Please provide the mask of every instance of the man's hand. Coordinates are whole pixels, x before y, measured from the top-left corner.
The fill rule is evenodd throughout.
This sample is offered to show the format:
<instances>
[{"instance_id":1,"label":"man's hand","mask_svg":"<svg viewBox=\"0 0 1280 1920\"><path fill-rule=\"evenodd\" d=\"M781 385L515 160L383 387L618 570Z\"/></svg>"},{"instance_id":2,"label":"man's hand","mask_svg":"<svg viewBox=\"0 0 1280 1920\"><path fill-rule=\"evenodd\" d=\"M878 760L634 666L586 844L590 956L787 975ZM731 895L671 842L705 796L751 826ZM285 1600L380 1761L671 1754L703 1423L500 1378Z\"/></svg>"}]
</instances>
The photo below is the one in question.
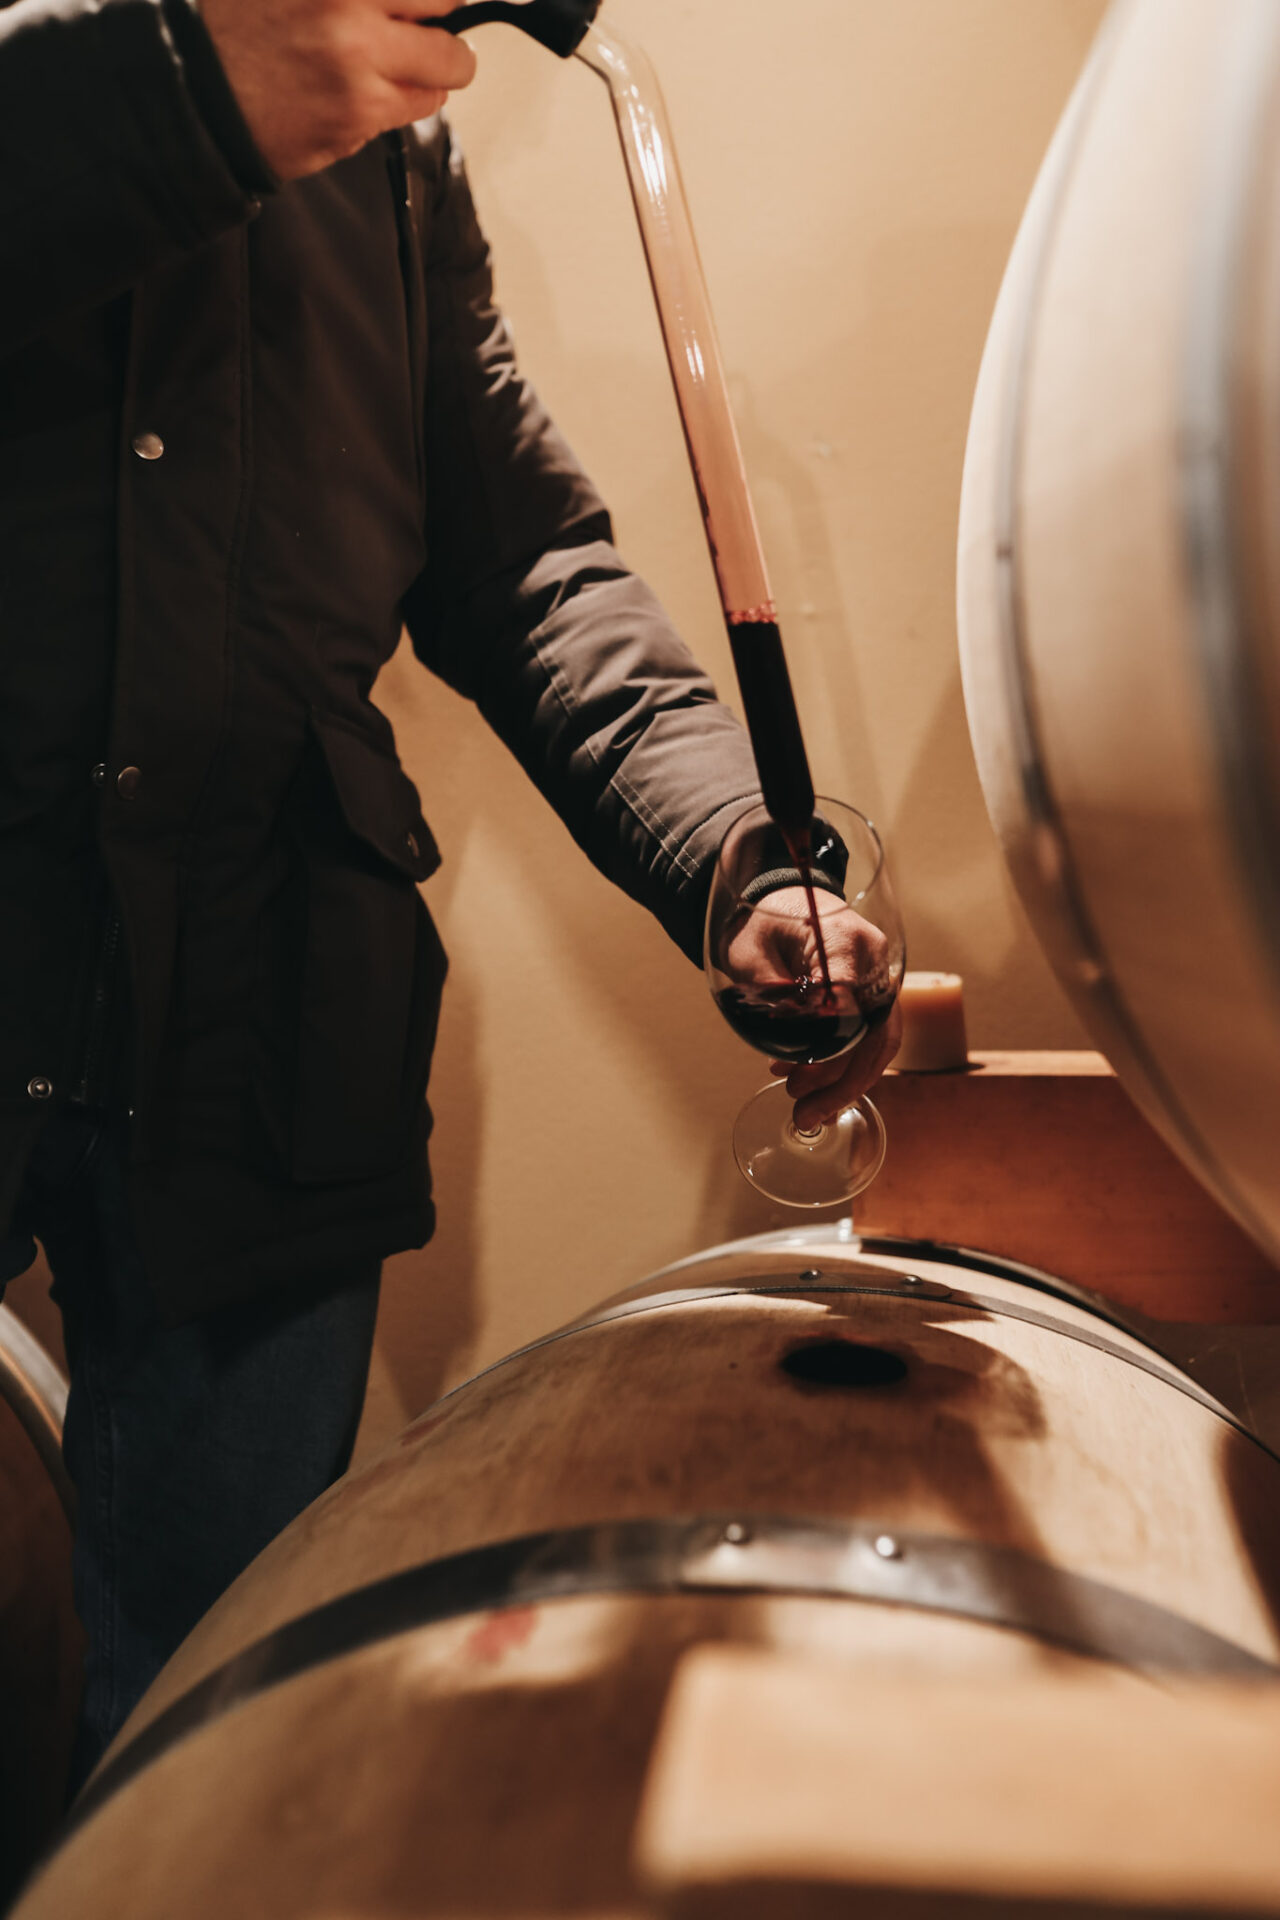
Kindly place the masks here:
<instances>
[{"instance_id":1,"label":"man's hand","mask_svg":"<svg viewBox=\"0 0 1280 1920\"><path fill-rule=\"evenodd\" d=\"M468 85L475 73L475 56L464 41L422 22L448 14L460 0L200 0L200 14L213 40L250 131L265 160L283 180L313 173L355 152L380 133L438 112L449 91Z\"/></svg>"},{"instance_id":2,"label":"man's hand","mask_svg":"<svg viewBox=\"0 0 1280 1920\"><path fill-rule=\"evenodd\" d=\"M794 1113L796 1127L806 1131L831 1121L846 1106L870 1090L881 1077L902 1044L902 1017L896 1001L886 1021L847 1053L809 1066L795 1066L775 1061L769 1070L777 1077L786 1076L787 1092L796 1103Z\"/></svg>"},{"instance_id":3,"label":"man's hand","mask_svg":"<svg viewBox=\"0 0 1280 1920\"><path fill-rule=\"evenodd\" d=\"M795 1123L807 1130L833 1120L840 1110L877 1083L901 1045L901 1014L896 999L886 1021L874 1028L848 1052L808 1066L775 1061L770 1071L786 1079L787 1091L796 1102ZM768 913L749 917L729 948L730 970L736 977L765 977L772 969L784 976L818 978L820 974L805 893L802 887L777 888L766 896ZM832 983L853 982L873 998L889 993L889 943L882 932L828 892L819 890L816 896Z\"/></svg>"}]
</instances>

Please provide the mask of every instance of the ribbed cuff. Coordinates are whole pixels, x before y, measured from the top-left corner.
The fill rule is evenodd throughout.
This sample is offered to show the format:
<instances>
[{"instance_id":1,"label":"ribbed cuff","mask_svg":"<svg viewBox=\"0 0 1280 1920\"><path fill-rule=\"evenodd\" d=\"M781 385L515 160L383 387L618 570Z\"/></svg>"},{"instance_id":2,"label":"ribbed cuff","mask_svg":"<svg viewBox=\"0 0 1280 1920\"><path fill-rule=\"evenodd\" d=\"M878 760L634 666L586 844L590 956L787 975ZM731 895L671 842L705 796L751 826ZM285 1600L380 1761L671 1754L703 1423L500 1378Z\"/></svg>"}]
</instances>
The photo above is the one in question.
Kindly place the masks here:
<instances>
[{"instance_id":1,"label":"ribbed cuff","mask_svg":"<svg viewBox=\"0 0 1280 1920\"><path fill-rule=\"evenodd\" d=\"M797 866L775 868L758 875L739 890L739 899L751 906L770 892L784 888L803 886L806 878ZM811 870L811 880L815 888L841 896L843 892L842 882L816 867Z\"/></svg>"}]
</instances>

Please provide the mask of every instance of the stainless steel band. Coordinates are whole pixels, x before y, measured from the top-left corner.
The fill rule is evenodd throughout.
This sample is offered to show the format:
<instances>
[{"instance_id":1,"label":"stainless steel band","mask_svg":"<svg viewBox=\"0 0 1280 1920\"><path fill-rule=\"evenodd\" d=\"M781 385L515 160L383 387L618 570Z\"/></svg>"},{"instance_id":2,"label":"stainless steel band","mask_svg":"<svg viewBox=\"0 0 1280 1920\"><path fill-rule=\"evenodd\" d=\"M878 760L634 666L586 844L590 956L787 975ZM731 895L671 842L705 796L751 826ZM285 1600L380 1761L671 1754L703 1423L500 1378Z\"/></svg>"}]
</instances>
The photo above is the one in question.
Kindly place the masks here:
<instances>
[{"instance_id":1,"label":"stainless steel band","mask_svg":"<svg viewBox=\"0 0 1280 1920\"><path fill-rule=\"evenodd\" d=\"M1040 1310L863 1262L857 1269L838 1269L830 1275L815 1266L772 1275L748 1275L731 1283L677 1288L606 1306L502 1358L450 1391L437 1405L528 1354L592 1329L649 1312L715 1298L841 1294L883 1296L924 1303L941 1301L983 1317L1005 1317L1058 1334L1144 1372L1199 1404L1268 1453L1272 1450L1199 1384L1153 1352L1137 1352L1087 1328ZM882 1242L883 1249L961 1266L985 1266L988 1273L1004 1272L1026 1284L1031 1271L954 1249L901 1242ZM1098 1311L1099 1325L1109 1324Z\"/></svg>"},{"instance_id":2,"label":"stainless steel band","mask_svg":"<svg viewBox=\"0 0 1280 1920\"><path fill-rule=\"evenodd\" d=\"M474 1613L594 1595L754 1594L861 1601L941 1613L1032 1636L1093 1658L1151 1673L1280 1679L1280 1668L1197 1624L1134 1595L1011 1549L887 1526L750 1514L624 1521L530 1535L412 1567L331 1601L254 1644L167 1708L92 1779L73 1807L60 1840L90 1820L109 1799L178 1741L276 1685L400 1635Z\"/></svg>"}]
</instances>

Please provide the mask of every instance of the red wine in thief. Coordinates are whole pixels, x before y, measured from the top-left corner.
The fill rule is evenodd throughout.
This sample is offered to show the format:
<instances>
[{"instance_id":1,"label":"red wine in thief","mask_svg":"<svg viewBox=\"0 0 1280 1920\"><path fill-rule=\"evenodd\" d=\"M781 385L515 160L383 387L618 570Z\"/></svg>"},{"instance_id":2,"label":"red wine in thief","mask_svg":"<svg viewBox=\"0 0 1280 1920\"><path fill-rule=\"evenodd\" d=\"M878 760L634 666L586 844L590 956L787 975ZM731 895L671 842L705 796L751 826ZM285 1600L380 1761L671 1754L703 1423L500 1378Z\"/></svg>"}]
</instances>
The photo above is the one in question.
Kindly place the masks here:
<instances>
[{"instance_id":1,"label":"red wine in thief","mask_svg":"<svg viewBox=\"0 0 1280 1920\"><path fill-rule=\"evenodd\" d=\"M812 927L823 985L828 994L834 990L812 883L808 835L816 800L780 630L775 620L729 620L728 627L733 658L765 806L782 833L805 888L809 920Z\"/></svg>"},{"instance_id":2,"label":"red wine in thief","mask_svg":"<svg viewBox=\"0 0 1280 1920\"><path fill-rule=\"evenodd\" d=\"M861 994L856 983L837 980L831 985L805 980L777 982L745 988L729 987L715 993L716 1004L733 1029L753 1047L775 1059L808 1064L843 1053L888 1016L893 1000Z\"/></svg>"},{"instance_id":3,"label":"red wine in thief","mask_svg":"<svg viewBox=\"0 0 1280 1920\"><path fill-rule=\"evenodd\" d=\"M728 631L748 729L767 810L791 845L797 840L806 841L814 806L814 791L780 632L776 621L752 620L730 621Z\"/></svg>"}]
</instances>

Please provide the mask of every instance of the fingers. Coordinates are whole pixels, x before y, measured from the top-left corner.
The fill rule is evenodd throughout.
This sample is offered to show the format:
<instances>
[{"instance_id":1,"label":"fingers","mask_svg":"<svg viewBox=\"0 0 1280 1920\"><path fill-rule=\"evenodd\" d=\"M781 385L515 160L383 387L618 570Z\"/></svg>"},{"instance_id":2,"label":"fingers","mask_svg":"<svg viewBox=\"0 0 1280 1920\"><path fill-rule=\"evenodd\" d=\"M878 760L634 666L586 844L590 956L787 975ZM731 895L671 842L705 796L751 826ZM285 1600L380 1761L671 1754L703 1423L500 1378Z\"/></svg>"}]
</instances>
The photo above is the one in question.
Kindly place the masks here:
<instances>
[{"instance_id":1,"label":"fingers","mask_svg":"<svg viewBox=\"0 0 1280 1920\"><path fill-rule=\"evenodd\" d=\"M463 40L417 19L438 20L455 10L450 0L300 0L201 0L201 13L252 136L267 162L283 180L305 177L358 150L379 133L436 112L450 92L469 84L476 70L475 54Z\"/></svg>"},{"instance_id":2,"label":"fingers","mask_svg":"<svg viewBox=\"0 0 1280 1920\"><path fill-rule=\"evenodd\" d=\"M405 18L388 18L378 46L378 66L383 78L408 93L438 95L437 107L447 93L467 87L475 76L477 62L474 51L465 40ZM439 7L436 14L452 11L452 7Z\"/></svg>"},{"instance_id":3,"label":"fingers","mask_svg":"<svg viewBox=\"0 0 1280 1920\"><path fill-rule=\"evenodd\" d=\"M465 0L380 0L383 9L389 16L411 22L443 18L457 9Z\"/></svg>"},{"instance_id":4,"label":"fingers","mask_svg":"<svg viewBox=\"0 0 1280 1920\"><path fill-rule=\"evenodd\" d=\"M770 1072L779 1077L785 1077L788 1091L794 1099L834 1084L843 1077L849 1062L849 1055L839 1055L832 1058L804 1065L782 1062L771 1062Z\"/></svg>"},{"instance_id":5,"label":"fingers","mask_svg":"<svg viewBox=\"0 0 1280 1920\"><path fill-rule=\"evenodd\" d=\"M901 1045L901 1014L896 1004L888 1019L851 1052L811 1066L786 1069L788 1093L796 1102L794 1119L798 1127L810 1129L833 1120L841 1109L871 1089L883 1074ZM779 1064L771 1070L778 1074Z\"/></svg>"},{"instance_id":6,"label":"fingers","mask_svg":"<svg viewBox=\"0 0 1280 1920\"><path fill-rule=\"evenodd\" d=\"M444 108L450 96L446 90L423 91L407 87L396 88L398 105L395 117L396 125L410 125L430 119Z\"/></svg>"},{"instance_id":7,"label":"fingers","mask_svg":"<svg viewBox=\"0 0 1280 1920\"><path fill-rule=\"evenodd\" d=\"M862 1057L856 1053L842 1058L843 1073L834 1081L820 1089L806 1093L795 1100L794 1117L798 1128L811 1129L834 1120L841 1110L865 1094L880 1076L882 1065L888 1065L887 1057L882 1063Z\"/></svg>"}]
</instances>

